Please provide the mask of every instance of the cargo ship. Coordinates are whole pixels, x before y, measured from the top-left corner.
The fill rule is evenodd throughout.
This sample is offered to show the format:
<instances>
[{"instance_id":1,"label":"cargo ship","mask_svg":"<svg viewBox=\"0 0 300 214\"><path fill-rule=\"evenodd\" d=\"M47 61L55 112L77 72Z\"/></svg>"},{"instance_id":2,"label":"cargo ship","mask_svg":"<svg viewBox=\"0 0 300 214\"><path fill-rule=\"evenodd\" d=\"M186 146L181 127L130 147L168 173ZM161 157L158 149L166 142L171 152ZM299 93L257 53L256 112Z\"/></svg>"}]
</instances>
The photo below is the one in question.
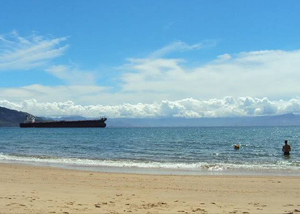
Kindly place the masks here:
<instances>
[{"instance_id":1,"label":"cargo ship","mask_svg":"<svg viewBox=\"0 0 300 214\"><path fill-rule=\"evenodd\" d=\"M20 127L23 128L94 128L102 128L106 127L106 123L104 122L108 119L104 117L98 120L87 120L67 121L50 121L36 122L34 117L31 114L30 116L26 116L26 120L22 123L20 123Z\"/></svg>"}]
</instances>

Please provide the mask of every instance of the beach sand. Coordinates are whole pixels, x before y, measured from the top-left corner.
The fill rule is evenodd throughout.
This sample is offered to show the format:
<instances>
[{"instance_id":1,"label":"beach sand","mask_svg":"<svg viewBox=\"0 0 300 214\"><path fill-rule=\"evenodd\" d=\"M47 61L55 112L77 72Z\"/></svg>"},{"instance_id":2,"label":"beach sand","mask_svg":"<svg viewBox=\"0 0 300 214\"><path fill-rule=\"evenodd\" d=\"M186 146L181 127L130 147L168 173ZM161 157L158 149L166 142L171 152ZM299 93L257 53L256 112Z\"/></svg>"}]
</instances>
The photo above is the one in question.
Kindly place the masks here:
<instances>
[{"instance_id":1,"label":"beach sand","mask_svg":"<svg viewBox=\"0 0 300 214\"><path fill-rule=\"evenodd\" d=\"M0 164L0 213L108 213L233 213L300 213L300 177L244 176L192 176L170 175L149 175L106 173L60 169L47 167L40 167L12 164Z\"/></svg>"}]
</instances>

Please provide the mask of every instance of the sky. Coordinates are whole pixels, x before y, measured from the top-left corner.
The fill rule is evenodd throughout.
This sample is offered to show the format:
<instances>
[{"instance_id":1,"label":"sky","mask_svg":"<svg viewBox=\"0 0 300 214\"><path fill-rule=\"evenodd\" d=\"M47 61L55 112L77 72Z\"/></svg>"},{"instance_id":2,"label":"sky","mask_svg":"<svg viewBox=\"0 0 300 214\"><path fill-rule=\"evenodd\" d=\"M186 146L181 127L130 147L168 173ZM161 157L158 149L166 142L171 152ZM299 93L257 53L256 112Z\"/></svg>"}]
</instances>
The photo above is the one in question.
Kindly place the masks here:
<instances>
[{"instance_id":1,"label":"sky","mask_svg":"<svg viewBox=\"0 0 300 214\"><path fill-rule=\"evenodd\" d=\"M261 0L243 1L166 0L162 1L136 0L119 1L113 0L67 0L63 1L57 0L46 1L0 0L0 106L31 113L37 116L47 116L52 117L76 115L91 117L105 116L114 118L185 117L191 118L212 117L229 117L275 115L289 113L300 114L300 2L296 0L286 1Z\"/></svg>"}]
</instances>

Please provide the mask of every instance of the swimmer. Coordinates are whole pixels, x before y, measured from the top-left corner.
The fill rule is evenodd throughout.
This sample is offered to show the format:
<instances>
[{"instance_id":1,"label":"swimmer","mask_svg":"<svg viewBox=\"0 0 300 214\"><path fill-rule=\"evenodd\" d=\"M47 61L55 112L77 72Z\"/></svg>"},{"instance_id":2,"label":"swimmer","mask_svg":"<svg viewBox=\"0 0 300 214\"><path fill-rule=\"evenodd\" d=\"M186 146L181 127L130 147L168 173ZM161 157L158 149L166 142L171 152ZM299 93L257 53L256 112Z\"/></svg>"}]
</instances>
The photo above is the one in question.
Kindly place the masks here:
<instances>
[{"instance_id":1,"label":"swimmer","mask_svg":"<svg viewBox=\"0 0 300 214\"><path fill-rule=\"evenodd\" d=\"M240 148L240 145L239 144L235 144L234 146L234 150L235 148L236 150Z\"/></svg>"},{"instance_id":2,"label":"swimmer","mask_svg":"<svg viewBox=\"0 0 300 214\"><path fill-rule=\"evenodd\" d=\"M283 151L285 156L291 155L290 154L291 149L290 145L289 145L287 140L285 140L285 145L283 146L282 151Z\"/></svg>"}]
</instances>

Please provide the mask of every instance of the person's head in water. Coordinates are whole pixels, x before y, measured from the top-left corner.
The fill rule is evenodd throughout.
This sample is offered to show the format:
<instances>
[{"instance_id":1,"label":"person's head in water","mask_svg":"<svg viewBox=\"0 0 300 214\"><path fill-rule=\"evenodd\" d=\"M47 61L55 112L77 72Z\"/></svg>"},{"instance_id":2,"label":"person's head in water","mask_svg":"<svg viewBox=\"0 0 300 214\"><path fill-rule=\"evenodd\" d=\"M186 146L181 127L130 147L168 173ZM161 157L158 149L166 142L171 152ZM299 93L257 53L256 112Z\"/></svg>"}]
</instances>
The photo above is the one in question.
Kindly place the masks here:
<instances>
[{"instance_id":1,"label":"person's head in water","mask_svg":"<svg viewBox=\"0 0 300 214\"><path fill-rule=\"evenodd\" d=\"M288 140L285 140L285 145L289 144L288 143Z\"/></svg>"}]
</instances>

